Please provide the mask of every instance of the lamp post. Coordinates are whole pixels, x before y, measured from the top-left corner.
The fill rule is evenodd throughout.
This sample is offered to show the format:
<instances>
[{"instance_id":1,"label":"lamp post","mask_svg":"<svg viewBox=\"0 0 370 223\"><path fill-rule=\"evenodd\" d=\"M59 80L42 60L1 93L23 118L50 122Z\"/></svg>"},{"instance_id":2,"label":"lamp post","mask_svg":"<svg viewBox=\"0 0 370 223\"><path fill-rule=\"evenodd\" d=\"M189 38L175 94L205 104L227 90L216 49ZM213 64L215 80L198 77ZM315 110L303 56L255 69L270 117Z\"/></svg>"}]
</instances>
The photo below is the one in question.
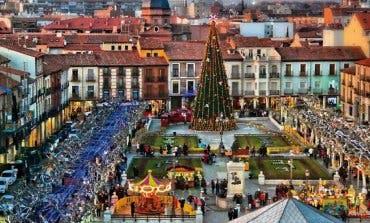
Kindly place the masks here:
<instances>
[{"instance_id":1,"label":"lamp post","mask_svg":"<svg viewBox=\"0 0 370 223\"><path fill-rule=\"evenodd\" d=\"M217 119L216 122L217 120L219 124L220 122L220 144L223 144L223 137L222 139L224 126L225 119L223 113L220 113L220 115Z\"/></svg>"},{"instance_id":2,"label":"lamp post","mask_svg":"<svg viewBox=\"0 0 370 223\"><path fill-rule=\"evenodd\" d=\"M305 170L306 184L307 189L308 187L308 178L310 175L310 173L308 169Z\"/></svg>"},{"instance_id":3,"label":"lamp post","mask_svg":"<svg viewBox=\"0 0 370 223\"><path fill-rule=\"evenodd\" d=\"M292 186L293 169L293 151L290 151L290 160L288 160L288 164L290 165L290 185Z\"/></svg>"}]
</instances>

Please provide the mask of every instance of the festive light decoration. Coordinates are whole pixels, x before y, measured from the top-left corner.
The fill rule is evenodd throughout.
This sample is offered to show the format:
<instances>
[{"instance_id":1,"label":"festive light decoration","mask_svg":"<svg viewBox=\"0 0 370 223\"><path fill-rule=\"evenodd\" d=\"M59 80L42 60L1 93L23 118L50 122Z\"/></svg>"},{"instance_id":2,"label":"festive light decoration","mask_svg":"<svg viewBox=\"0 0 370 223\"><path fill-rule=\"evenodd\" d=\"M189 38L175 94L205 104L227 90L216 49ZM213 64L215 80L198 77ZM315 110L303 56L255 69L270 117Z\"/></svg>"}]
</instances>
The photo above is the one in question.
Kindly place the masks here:
<instances>
[{"instance_id":1,"label":"festive light decoration","mask_svg":"<svg viewBox=\"0 0 370 223\"><path fill-rule=\"evenodd\" d=\"M170 182L162 182L158 180L151 175L152 171L148 169L148 174L144 179L137 183L131 182L129 182L129 190L130 192L139 193L145 196L154 195L158 193L165 193L171 191L171 186Z\"/></svg>"},{"instance_id":2,"label":"festive light decoration","mask_svg":"<svg viewBox=\"0 0 370 223\"><path fill-rule=\"evenodd\" d=\"M195 107L191 127L193 130L208 131L224 131L233 130L237 128L235 120L232 113L232 101L229 92L229 88L224 65L216 26L213 20L211 24L204 54L201 73L201 77L195 100Z\"/></svg>"}]
</instances>

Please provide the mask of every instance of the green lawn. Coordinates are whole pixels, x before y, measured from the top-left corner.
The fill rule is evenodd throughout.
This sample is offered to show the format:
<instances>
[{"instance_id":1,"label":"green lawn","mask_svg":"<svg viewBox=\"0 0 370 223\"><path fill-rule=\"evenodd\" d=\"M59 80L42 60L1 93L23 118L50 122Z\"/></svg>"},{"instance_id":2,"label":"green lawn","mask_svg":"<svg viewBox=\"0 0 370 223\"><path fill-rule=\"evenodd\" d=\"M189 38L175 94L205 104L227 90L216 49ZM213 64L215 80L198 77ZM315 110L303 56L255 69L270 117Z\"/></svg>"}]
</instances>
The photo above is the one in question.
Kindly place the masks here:
<instances>
[{"instance_id":1,"label":"green lawn","mask_svg":"<svg viewBox=\"0 0 370 223\"><path fill-rule=\"evenodd\" d=\"M290 179L290 167L288 163L287 165L289 159L282 157L270 157L268 158L262 158L264 159L258 158L250 159L250 169L252 172L252 177L257 178L260 171L262 170L267 180L268 179ZM305 170L308 169L310 173L309 179L316 180L320 178L325 179L331 179L331 177L326 170L317 164L315 160L307 158L301 159L293 159L293 179L306 179L305 174ZM281 160L285 164L275 164L279 162L273 162L273 160Z\"/></svg>"},{"instance_id":2,"label":"green lawn","mask_svg":"<svg viewBox=\"0 0 370 223\"><path fill-rule=\"evenodd\" d=\"M256 136L242 135L238 135L234 137L236 138L235 139L241 148L245 148L247 144L251 147L255 146L257 150L263 145L265 145L268 147L280 147L291 146L289 142L288 142L281 136Z\"/></svg>"},{"instance_id":3,"label":"green lawn","mask_svg":"<svg viewBox=\"0 0 370 223\"><path fill-rule=\"evenodd\" d=\"M147 144L152 146L157 147L165 146L165 139L169 137L155 134L145 134L147 135L143 135L140 140L140 143ZM185 143L190 148L198 148L198 137L193 135L185 136L180 135L174 137L174 145L181 145L181 146Z\"/></svg>"},{"instance_id":4,"label":"green lawn","mask_svg":"<svg viewBox=\"0 0 370 223\"><path fill-rule=\"evenodd\" d=\"M133 158L133 159L128 169L127 174L128 178L133 178L133 167L135 166L138 168L139 172L139 178L144 178L147 174L148 170L151 169L152 171L152 175L160 179L166 176L167 174L167 170L166 172L167 167L172 165L172 163L173 157L151 157L149 158L141 157L139 158ZM191 166L195 168L202 168L201 158L179 158L178 163Z\"/></svg>"}]
</instances>

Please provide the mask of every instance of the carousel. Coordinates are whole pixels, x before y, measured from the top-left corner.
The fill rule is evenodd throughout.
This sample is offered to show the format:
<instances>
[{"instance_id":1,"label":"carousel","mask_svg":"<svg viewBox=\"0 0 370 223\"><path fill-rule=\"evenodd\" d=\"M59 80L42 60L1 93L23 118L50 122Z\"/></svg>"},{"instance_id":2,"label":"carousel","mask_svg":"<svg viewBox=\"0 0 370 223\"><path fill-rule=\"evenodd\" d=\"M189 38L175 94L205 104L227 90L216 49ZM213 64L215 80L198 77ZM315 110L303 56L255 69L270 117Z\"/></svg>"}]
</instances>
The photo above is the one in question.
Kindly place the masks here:
<instances>
[{"instance_id":1,"label":"carousel","mask_svg":"<svg viewBox=\"0 0 370 223\"><path fill-rule=\"evenodd\" d=\"M165 207L163 199L158 195L162 194L163 195L171 191L171 182L161 181L152 176L152 172L150 169L147 176L144 179L137 183L133 182L129 182L129 188L128 190L130 194L135 195L140 195L135 208L135 212L141 214L159 214L164 213Z\"/></svg>"}]
</instances>

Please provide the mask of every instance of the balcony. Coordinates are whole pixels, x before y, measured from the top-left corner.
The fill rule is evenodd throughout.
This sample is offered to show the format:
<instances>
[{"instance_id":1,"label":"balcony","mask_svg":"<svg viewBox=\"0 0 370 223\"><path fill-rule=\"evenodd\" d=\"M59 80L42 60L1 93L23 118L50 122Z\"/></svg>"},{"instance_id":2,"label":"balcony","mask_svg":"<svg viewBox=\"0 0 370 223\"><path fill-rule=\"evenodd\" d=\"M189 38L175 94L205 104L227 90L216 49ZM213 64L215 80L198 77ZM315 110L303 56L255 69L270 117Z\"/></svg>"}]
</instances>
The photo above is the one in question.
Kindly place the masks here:
<instances>
[{"instance_id":1,"label":"balcony","mask_svg":"<svg viewBox=\"0 0 370 223\"><path fill-rule=\"evenodd\" d=\"M285 73L285 77L292 77L293 76L293 72L291 71L286 71Z\"/></svg>"},{"instance_id":2,"label":"balcony","mask_svg":"<svg viewBox=\"0 0 370 223\"><path fill-rule=\"evenodd\" d=\"M97 99L94 94L94 92L87 92L87 94L86 99L91 100L96 100Z\"/></svg>"},{"instance_id":3,"label":"balcony","mask_svg":"<svg viewBox=\"0 0 370 223\"><path fill-rule=\"evenodd\" d=\"M244 77L247 78L254 79L255 78L255 74L253 73L245 73Z\"/></svg>"},{"instance_id":4,"label":"balcony","mask_svg":"<svg viewBox=\"0 0 370 223\"><path fill-rule=\"evenodd\" d=\"M308 76L307 75L306 71L300 71L299 76L304 77Z\"/></svg>"},{"instance_id":5,"label":"balcony","mask_svg":"<svg viewBox=\"0 0 370 223\"><path fill-rule=\"evenodd\" d=\"M293 89L284 89L284 95L292 95L293 93Z\"/></svg>"},{"instance_id":6,"label":"balcony","mask_svg":"<svg viewBox=\"0 0 370 223\"><path fill-rule=\"evenodd\" d=\"M231 73L231 79L240 79L240 73Z\"/></svg>"},{"instance_id":7,"label":"balcony","mask_svg":"<svg viewBox=\"0 0 370 223\"><path fill-rule=\"evenodd\" d=\"M71 80L71 82L80 82L79 78L77 77L73 77Z\"/></svg>"},{"instance_id":8,"label":"balcony","mask_svg":"<svg viewBox=\"0 0 370 223\"><path fill-rule=\"evenodd\" d=\"M244 90L244 95L249 96L254 96L255 95L255 91L253 90L246 90L245 92Z\"/></svg>"},{"instance_id":9,"label":"balcony","mask_svg":"<svg viewBox=\"0 0 370 223\"><path fill-rule=\"evenodd\" d=\"M172 71L171 76L174 77L179 77L179 72L177 71Z\"/></svg>"},{"instance_id":10,"label":"balcony","mask_svg":"<svg viewBox=\"0 0 370 223\"><path fill-rule=\"evenodd\" d=\"M244 59L244 61L253 61L254 60L253 56L248 55L248 57L247 55Z\"/></svg>"},{"instance_id":11,"label":"balcony","mask_svg":"<svg viewBox=\"0 0 370 223\"><path fill-rule=\"evenodd\" d=\"M269 78L273 79L276 78L280 78L280 74L278 73L270 73L269 76Z\"/></svg>"},{"instance_id":12,"label":"balcony","mask_svg":"<svg viewBox=\"0 0 370 223\"><path fill-rule=\"evenodd\" d=\"M280 91L278 90L270 90L269 93L269 95L280 95Z\"/></svg>"},{"instance_id":13,"label":"balcony","mask_svg":"<svg viewBox=\"0 0 370 223\"><path fill-rule=\"evenodd\" d=\"M268 59L268 57L259 55L257 55L256 58L257 61L267 61Z\"/></svg>"},{"instance_id":14,"label":"balcony","mask_svg":"<svg viewBox=\"0 0 370 223\"><path fill-rule=\"evenodd\" d=\"M315 70L314 72L314 76L322 76L322 71L318 70Z\"/></svg>"},{"instance_id":15,"label":"balcony","mask_svg":"<svg viewBox=\"0 0 370 223\"><path fill-rule=\"evenodd\" d=\"M237 90L232 90L232 96L240 96L240 92Z\"/></svg>"},{"instance_id":16,"label":"balcony","mask_svg":"<svg viewBox=\"0 0 370 223\"><path fill-rule=\"evenodd\" d=\"M266 78L267 74L266 76L266 73L259 73L259 78Z\"/></svg>"},{"instance_id":17,"label":"balcony","mask_svg":"<svg viewBox=\"0 0 370 223\"><path fill-rule=\"evenodd\" d=\"M314 88L313 90L313 94L323 94L323 90L320 88Z\"/></svg>"},{"instance_id":18,"label":"balcony","mask_svg":"<svg viewBox=\"0 0 370 223\"><path fill-rule=\"evenodd\" d=\"M265 96L266 94L266 90L259 90L259 95L261 96Z\"/></svg>"},{"instance_id":19,"label":"balcony","mask_svg":"<svg viewBox=\"0 0 370 223\"><path fill-rule=\"evenodd\" d=\"M335 89L329 89L328 92L329 95L334 95L338 94L338 91Z\"/></svg>"},{"instance_id":20,"label":"balcony","mask_svg":"<svg viewBox=\"0 0 370 223\"><path fill-rule=\"evenodd\" d=\"M131 75L137 77L139 76L139 70L137 67L136 69L132 69L132 71Z\"/></svg>"},{"instance_id":21,"label":"balcony","mask_svg":"<svg viewBox=\"0 0 370 223\"><path fill-rule=\"evenodd\" d=\"M71 99L72 100L81 100L81 98L79 94L77 93L73 93Z\"/></svg>"},{"instance_id":22,"label":"balcony","mask_svg":"<svg viewBox=\"0 0 370 223\"><path fill-rule=\"evenodd\" d=\"M307 88L299 88L298 91L299 94L307 94L308 90Z\"/></svg>"}]
</instances>

